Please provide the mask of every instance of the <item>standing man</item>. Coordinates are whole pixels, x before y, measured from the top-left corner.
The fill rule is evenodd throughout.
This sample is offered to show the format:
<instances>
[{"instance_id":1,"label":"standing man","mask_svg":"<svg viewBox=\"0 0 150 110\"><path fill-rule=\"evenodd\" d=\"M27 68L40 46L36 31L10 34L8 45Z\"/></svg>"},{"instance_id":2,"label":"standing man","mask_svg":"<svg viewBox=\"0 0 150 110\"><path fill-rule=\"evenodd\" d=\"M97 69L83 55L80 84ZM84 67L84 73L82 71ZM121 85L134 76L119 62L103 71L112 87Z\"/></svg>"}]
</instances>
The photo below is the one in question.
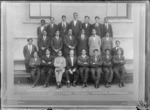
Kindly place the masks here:
<instances>
[{"instance_id":1,"label":"standing man","mask_svg":"<svg viewBox=\"0 0 150 110\"><path fill-rule=\"evenodd\" d=\"M70 28L72 29L73 33L73 34L75 37L76 39L80 34L80 32L82 28L82 24L80 20L78 20L78 15L75 11L73 14L73 16L74 20L70 22Z\"/></svg>"},{"instance_id":2,"label":"standing man","mask_svg":"<svg viewBox=\"0 0 150 110\"><path fill-rule=\"evenodd\" d=\"M95 88L99 88L99 83L102 72L102 68L101 67L103 63L103 61L100 55L98 55L98 49L94 49L96 50L93 50L94 56L93 55L90 59L90 63L91 69L90 70L92 74L92 79L93 79L95 84Z\"/></svg>"},{"instance_id":3,"label":"standing man","mask_svg":"<svg viewBox=\"0 0 150 110\"><path fill-rule=\"evenodd\" d=\"M96 16L95 19L95 23L93 25L93 29L94 27L96 31L98 36L100 36L102 40L103 34L103 26L100 22L100 17Z\"/></svg>"},{"instance_id":4,"label":"standing man","mask_svg":"<svg viewBox=\"0 0 150 110\"><path fill-rule=\"evenodd\" d=\"M45 56L45 50L49 48L50 46L49 39L47 35L47 32L45 31L43 31L43 36L39 39L37 43L39 50L39 55L41 58L44 54Z\"/></svg>"},{"instance_id":5,"label":"standing man","mask_svg":"<svg viewBox=\"0 0 150 110\"><path fill-rule=\"evenodd\" d=\"M41 20L41 24L37 29L37 33L38 39L39 41L40 37L44 36L43 35L43 31L47 30L46 29L45 22L45 20Z\"/></svg>"},{"instance_id":6,"label":"standing man","mask_svg":"<svg viewBox=\"0 0 150 110\"><path fill-rule=\"evenodd\" d=\"M124 51L123 48L120 47L120 41L118 40L116 40L115 45L117 45L113 48L112 49L111 54L112 52L112 56L117 55L117 50L120 49L121 49L122 53L122 55L124 55Z\"/></svg>"},{"instance_id":7,"label":"standing man","mask_svg":"<svg viewBox=\"0 0 150 110\"><path fill-rule=\"evenodd\" d=\"M62 22L58 24L58 28L60 32L60 36L62 39L67 35L69 27L69 23L66 22L66 16L64 15L62 15Z\"/></svg>"},{"instance_id":8,"label":"standing man","mask_svg":"<svg viewBox=\"0 0 150 110\"><path fill-rule=\"evenodd\" d=\"M103 57L103 71L105 76L106 84L105 86L108 87L112 86L111 85L112 80L113 76L113 72L112 65L113 67L112 57L110 53L111 51L109 49L105 49L105 55Z\"/></svg>"},{"instance_id":9,"label":"standing man","mask_svg":"<svg viewBox=\"0 0 150 110\"><path fill-rule=\"evenodd\" d=\"M69 52L70 50L74 50L76 56L76 47L77 43L76 39L72 34L72 29L69 29L68 33L69 34L65 36L64 41L64 54L65 56L69 56Z\"/></svg>"},{"instance_id":10,"label":"standing man","mask_svg":"<svg viewBox=\"0 0 150 110\"><path fill-rule=\"evenodd\" d=\"M74 56L74 51L72 50L70 50L70 57L69 55L66 59L66 62L67 66L66 64L67 69L66 72L67 86L69 89L70 85L70 84L75 87L76 85L77 79L78 81L79 73L77 69L77 58L78 57Z\"/></svg>"},{"instance_id":11,"label":"standing man","mask_svg":"<svg viewBox=\"0 0 150 110\"><path fill-rule=\"evenodd\" d=\"M36 46L32 44L33 40L32 38L28 38L28 40L27 38L28 44L24 46L23 50L23 54L25 59L24 63L25 63L26 72L29 73L30 72L30 68L29 64L30 60L33 56L33 53L37 51L37 50Z\"/></svg>"},{"instance_id":12,"label":"standing man","mask_svg":"<svg viewBox=\"0 0 150 110\"><path fill-rule=\"evenodd\" d=\"M78 57L78 58L77 62L79 67L79 71L83 85L81 86L84 88L88 86L87 83L88 78L89 74L89 56L86 55L86 52L83 48L82 53L82 55Z\"/></svg>"},{"instance_id":13,"label":"standing man","mask_svg":"<svg viewBox=\"0 0 150 110\"><path fill-rule=\"evenodd\" d=\"M88 37L90 37L92 34L92 26L89 22L90 18L89 16L85 16L85 21L82 25L82 27L85 31L85 35Z\"/></svg>"},{"instance_id":14,"label":"standing man","mask_svg":"<svg viewBox=\"0 0 150 110\"><path fill-rule=\"evenodd\" d=\"M117 77L119 80L119 85L120 89L122 87L124 87L124 81L125 73L126 73L124 65L125 63L125 58L122 54L122 50L121 49L117 49L117 56L116 54L113 58L113 62L114 66L113 64L114 73Z\"/></svg>"},{"instance_id":15,"label":"standing man","mask_svg":"<svg viewBox=\"0 0 150 110\"><path fill-rule=\"evenodd\" d=\"M42 69L41 70L41 75L43 75L45 79L44 86L45 87L47 87L49 85L49 81L52 75L52 74L54 67L53 63L54 57L51 56L50 53L49 49L46 49L46 55L43 56L41 60Z\"/></svg>"},{"instance_id":16,"label":"standing man","mask_svg":"<svg viewBox=\"0 0 150 110\"><path fill-rule=\"evenodd\" d=\"M82 55L81 54L81 52L84 48L86 51L88 56L89 54L88 41L88 37L85 33L85 31L83 28L81 31L81 34L78 38L77 52L78 56Z\"/></svg>"},{"instance_id":17,"label":"standing man","mask_svg":"<svg viewBox=\"0 0 150 110\"><path fill-rule=\"evenodd\" d=\"M54 17L50 17L50 24L48 25L46 29L47 35L51 41L52 36L53 37L54 37L57 29L57 25L53 22L55 21Z\"/></svg>"},{"instance_id":18,"label":"standing man","mask_svg":"<svg viewBox=\"0 0 150 110\"><path fill-rule=\"evenodd\" d=\"M105 50L107 49L111 50L113 47L113 41L112 36L111 38L109 32L107 32L105 37L102 38L102 44L101 48L102 50L102 54L105 54Z\"/></svg>"},{"instance_id":19,"label":"standing man","mask_svg":"<svg viewBox=\"0 0 150 110\"><path fill-rule=\"evenodd\" d=\"M101 55L101 50L100 52L101 44L101 40L100 36L96 35L96 29L92 29L92 34L93 34L89 39L89 45L88 43L89 47L89 55L92 56L93 56L93 50L98 49L98 55Z\"/></svg>"},{"instance_id":20,"label":"standing man","mask_svg":"<svg viewBox=\"0 0 150 110\"><path fill-rule=\"evenodd\" d=\"M112 36L113 38L113 34L112 25L108 22L108 18L106 17L104 18L103 31L103 36L101 37L104 37L105 36L108 31L109 33L111 38Z\"/></svg>"},{"instance_id":21,"label":"standing man","mask_svg":"<svg viewBox=\"0 0 150 110\"><path fill-rule=\"evenodd\" d=\"M37 52L34 52L34 57L30 59L29 67L30 65L31 68L31 73L30 71L31 74L31 78L32 76L33 83L32 87L35 87L37 84L39 80L40 76L40 70L41 60L38 55Z\"/></svg>"},{"instance_id":22,"label":"standing man","mask_svg":"<svg viewBox=\"0 0 150 110\"><path fill-rule=\"evenodd\" d=\"M57 56L57 52L61 50L62 50L63 45L63 41L61 37L60 39L60 35L59 37L60 33L58 29L55 34L55 38L54 36L51 40L51 43L52 55L56 57Z\"/></svg>"}]
</instances>

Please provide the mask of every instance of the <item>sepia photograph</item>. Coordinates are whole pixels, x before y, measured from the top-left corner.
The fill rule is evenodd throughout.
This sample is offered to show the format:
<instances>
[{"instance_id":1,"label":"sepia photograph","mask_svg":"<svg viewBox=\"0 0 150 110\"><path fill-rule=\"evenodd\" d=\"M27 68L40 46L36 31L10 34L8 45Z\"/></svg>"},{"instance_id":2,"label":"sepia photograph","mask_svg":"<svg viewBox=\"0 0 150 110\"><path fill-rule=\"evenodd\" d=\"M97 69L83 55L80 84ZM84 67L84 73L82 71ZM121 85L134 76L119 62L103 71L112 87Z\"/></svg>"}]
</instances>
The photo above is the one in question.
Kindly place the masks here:
<instances>
[{"instance_id":1,"label":"sepia photograph","mask_svg":"<svg viewBox=\"0 0 150 110\"><path fill-rule=\"evenodd\" d=\"M5 110L21 108L40 108L43 110L47 110L48 107L52 108L56 110L64 108L65 110L78 109L105 109L114 110L122 108L122 110L135 110L141 100L144 104L148 99L147 91L149 87L148 78L148 54L147 47L149 39L148 36L148 12L147 7L149 6L148 2L125 2L117 1L113 2L69 1L59 1L55 2L49 1L34 1L15 2L9 1L11 2L1 2L1 69L2 87L1 85L2 106Z\"/></svg>"}]
</instances>

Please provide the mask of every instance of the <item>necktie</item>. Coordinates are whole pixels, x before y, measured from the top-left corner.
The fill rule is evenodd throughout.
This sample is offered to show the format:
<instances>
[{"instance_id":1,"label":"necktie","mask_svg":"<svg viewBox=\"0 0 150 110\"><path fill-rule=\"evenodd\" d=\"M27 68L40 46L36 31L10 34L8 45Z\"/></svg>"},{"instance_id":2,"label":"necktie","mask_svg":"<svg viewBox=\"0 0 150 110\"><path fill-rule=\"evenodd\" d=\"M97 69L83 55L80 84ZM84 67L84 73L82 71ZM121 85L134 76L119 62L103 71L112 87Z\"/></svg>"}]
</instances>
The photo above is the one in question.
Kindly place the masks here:
<instances>
[{"instance_id":1,"label":"necktie","mask_svg":"<svg viewBox=\"0 0 150 110\"><path fill-rule=\"evenodd\" d=\"M73 58L72 56L72 62L71 60L72 63L72 67L73 65Z\"/></svg>"}]
</instances>

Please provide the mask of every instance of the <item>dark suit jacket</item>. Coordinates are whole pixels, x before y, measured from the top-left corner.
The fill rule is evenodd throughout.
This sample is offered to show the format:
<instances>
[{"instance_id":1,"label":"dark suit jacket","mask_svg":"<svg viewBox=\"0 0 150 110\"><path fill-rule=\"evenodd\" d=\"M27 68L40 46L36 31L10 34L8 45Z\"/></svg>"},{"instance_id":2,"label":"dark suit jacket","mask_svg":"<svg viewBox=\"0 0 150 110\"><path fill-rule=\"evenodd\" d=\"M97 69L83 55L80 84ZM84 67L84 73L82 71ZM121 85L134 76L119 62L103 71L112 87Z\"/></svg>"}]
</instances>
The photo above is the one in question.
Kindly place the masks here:
<instances>
[{"instance_id":1,"label":"dark suit jacket","mask_svg":"<svg viewBox=\"0 0 150 110\"><path fill-rule=\"evenodd\" d=\"M96 30L97 35L101 37L102 39L103 35L103 26L100 22L98 26L98 28L95 23L94 23L92 27L93 28L97 29Z\"/></svg>"},{"instance_id":2,"label":"dark suit jacket","mask_svg":"<svg viewBox=\"0 0 150 110\"><path fill-rule=\"evenodd\" d=\"M110 35L110 37L113 37L113 34L112 25L108 23L108 30L107 28L104 23L103 26L103 38L105 36L108 31Z\"/></svg>"},{"instance_id":3,"label":"dark suit jacket","mask_svg":"<svg viewBox=\"0 0 150 110\"><path fill-rule=\"evenodd\" d=\"M23 52L25 59L31 59L29 58L33 57L34 52L38 50L37 49L36 46L32 44L32 50L31 55L29 49L28 50L28 45L24 46L23 51Z\"/></svg>"},{"instance_id":4,"label":"dark suit jacket","mask_svg":"<svg viewBox=\"0 0 150 110\"><path fill-rule=\"evenodd\" d=\"M63 46L63 42L62 38L59 37L58 41L56 38L57 37L53 37L51 40L51 47L53 51L56 49L57 49L61 50Z\"/></svg>"},{"instance_id":5,"label":"dark suit jacket","mask_svg":"<svg viewBox=\"0 0 150 110\"><path fill-rule=\"evenodd\" d=\"M84 58L81 56L83 55L79 56L77 62L79 67L88 67L89 66L89 62L90 62L89 56L87 56ZM88 64L83 64L86 62Z\"/></svg>"},{"instance_id":6,"label":"dark suit jacket","mask_svg":"<svg viewBox=\"0 0 150 110\"><path fill-rule=\"evenodd\" d=\"M107 37L103 37L102 39L102 43L101 47L103 52L106 50L104 49L110 49L110 51L113 47L113 41L112 37L109 37L108 42L106 38Z\"/></svg>"},{"instance_id":7,"label":"dark suit jacket","mask_svg":"<svg viewBox=\"0 0 150 110\"><path fill-rule=\"evenodd\" d=\"M32 68L40 67L41 63L41 59L39 58L38 57L36 61L35 58L31 58L30 61L29 66Z\"/></svg>"},{"instance_id":8,"label":"dark suit jacket","mask_svg":"<svg viewBox=\"0 0 150 110\"><path fill-rule=\"evenodd\" d=\"M89 22L87 28L85 22L84 24L83 22L82 27L85 31L85 35L86 33L87 37L90 37L92 34L92 26Z\"/></svg>"},{"instance_id":9,"label":"dark suit jacket","mask_svg":"<svg viewBox=\"0 0 150 110\"><path fill-rule=\"evenodd\" d=\"M113 57L113 61L114 67L118 67L123 66L126 62L125 63L125 58L122 54L121 56L120 59L118 55L116 55ZM124 62L119 62L122 61Z\"/></svg>"},{"instance_id":10,"label":"dark suit jacket","mask_svg":"<svg viewBox=\"0 0 150 110\"><path fill-rule=\"evenodd\" d=\"M115 46L113 49L112 47L112 52L111 50L112 56L117 55L117 50ZM123 48L120 47L121 51L122 51L122 55L124 55L124 51Z\"/></svg>"},{"instance_id":11,"label":"dark suit jacket","mask_svg":"<svg viewBox=\"0 0 150 110\"><path fill-rule=\"evenodd\" d=\"M68 34L69 25L70 24L66 22L66 26L67 27L63 28L62 23L62 22L58 24L58 28L60 32L60 37L64 38L64 36Z\"/></svg>"},{"instance_id":12,"label":"dark suit jacket","mask_svg":"<svg viewBox=\"0 0 150 110\"><path fill-rule=\"evenodd\" d=\"M101 56L97 56L97 57L92 56L90 59L90 66L93 67L100 67L103 63L102 57ZM95 59L96 57L97 59L98 60ZM94 63L96 64L93 64Z\"/></svg>"},{"instance_id":13,"label":"dark suit jacket","mask_svg":"<svg viewBox=\"0 0 150 110\"><path fill-rule=\"evenodd\" d=\"M73 58L73 65L72 67L71 57L69 55L66 59L66 66L68 70L71 69L71 70L75 68L76 70L77 68L77 57L75 55Z\"/></svg>"},{"instance_id":14,"label":"dark suit jacket","mask_svg":"<svg viewBox=\"0 0 150 110\"><path fill-rule=\"evenodd\" d=\"M105 54L103 57L103 66L106 67L112 67L113 63L112 60L113 60L111 55L110 54L108 59ZM111 63L110 64L110 62L111 62Z\"/></svg>"},{"instance_id":15,"label":"dark suit jacket","mask_svg":"<svg viewBox=\"0 0 150 110\"><path fill-rule=\"evenodd\" d=\"M40 25L37 29L37 35L39 40L41 36L42 38L43 34L42 32L45 30L46 30L46 26L45 25L43 31L41 31L41 27Z\"/></svg>"},{"instance_id":16,"label":"dark suit jacket","mask_svg":"<svg viewBox=\"0 0 150 110\"><path fill-rule=\"evenodd\" d=\"M84 39L81 38L81 34L78 39L77 48L78 56L82 55L81 54L82 49L85 49L87 53L88 56L89 47L88 46L88 38L86 34Z\"/></svg>"},{"instance_id":17,"label":"dark suit jacket","mask_svg":"<svg viewBox=\"0 0 150 110\"><path fill-rule=\"evenodd\" d=\"M77 20L76 25L75 27L74 25L74 21L72 21L70 22L70 26L69 26L72 30L73 31L73 35L76 37L78 37L82 28L82 24L80 20Z\"/></svg>"},{"instance_id":18,"label":"dark suit jacket","mask_svg":"<svg viewBox=\"0 0 150 110\"><path fill-rule=\"evenodd\" d=\"M46 29L47 35L50 39L50 41L52 37L54 37L57 30L57 26L58 25L54 24L52 29L50 24L49 24Z\"/></svg>"},{"instance_id":19,"label":"dark suit jacket","mask_svg":"<svg viewBox=\"0 0 150 110\"><path fill-rule=\"evenodd\" d=\"M64 39L64 52L65 54L69 54L70 49L69 46L71 46L76 47L77 43L76 39L73 35L72 38L73 39L70 39L70 35L66 35Z\"/></svg>"},{"instance_id":20,"label":"dark suit jacket","mask_svg":"<svg viewBox=\"0 0 150 110\"><path fill-rule=\"evenodd\" d=\"M41 48L42 47L49 48L50 44L50 42L48 36L47 36L45 40L45 42L42 36L37 43L37 44L40 50Z\"/></svg>"},{"instance_id":21,"label":"dark suit jacket","mask_svg":"<svg viewBox=\"0 0 150 110\"><path fill-rule=\"evenodd\" d=\"M41 62L41 65L44 67L54 67L54 63L53 65L54 61L54 57L50 55L48 58L46 55L44 55L41 60L44 61L45 61L45 63ZM51 64L47 64L50 62L51 62Z\"/></svg>"}]
</instances>

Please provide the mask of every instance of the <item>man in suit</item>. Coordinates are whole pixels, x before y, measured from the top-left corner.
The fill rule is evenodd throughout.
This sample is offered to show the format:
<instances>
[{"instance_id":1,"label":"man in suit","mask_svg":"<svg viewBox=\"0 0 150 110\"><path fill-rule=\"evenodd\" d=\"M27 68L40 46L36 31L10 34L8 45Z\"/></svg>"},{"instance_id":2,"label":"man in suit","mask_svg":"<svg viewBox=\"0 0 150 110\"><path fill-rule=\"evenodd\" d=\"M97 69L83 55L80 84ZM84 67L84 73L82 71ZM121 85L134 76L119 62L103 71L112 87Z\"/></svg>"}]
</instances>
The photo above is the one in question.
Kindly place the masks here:
<instances>
[{"instance_id":1,"label":"man in suit","mask_svg":"<svg viewBox=\"0 0 150 110\"><path fill-rule=\"evenodd\" d=\"M125 73L126 73L124 65L126 62L125 63L125 58L122 54L122 50L121 49L117 49L117 56L116 54L113 58L113 65L114 63L113 68L115 76L116 75L119 80L119 85L120 89L122 87L124 87L124 81Z\"/></svg>"},{"instance_id":2,"label":"man in suit","mask_svg":"<svg viewBox=\"0 0 150 110\"><path fill-rule=\"evenodd\" d=\"M84 48L86 50L87 54L88 56L89 54L88 50L89 52L88 44L88 37L85 33L85 31L83 28L81 31L81 34L78 39L77 52L78 56L82 55L81 54L81 52Z\"/></svg>"},{"instance_id":3,"label":"man in suit","mask_svg":"<svg viewBox=\"0 0 150 110\"><path fill-rule=\"evenodd\" d=\"M73 86L75 87L76 85L77 79L78 81L79 73L77 69L77 58L78 57L74 56L74 51L72 50L70 50L70 57L69 55L66 59L66 62L67 66L66 64L67 69L66 72L67 86L69 89L71 83L72 85Z\"/></svg>"},{"instance_id":4,"label":"man in suit","mask_svg":"<svg viewBox=\"0 0 150 110\"><path fill-rule=\"evenodd\" d=\"M103 57L103 71L105 76L106 84L105 86L108 87L112 86L111 85L112 80L113 76L113 72L112 65L113 67L112 57L110 53L111 51L109 49L105 49L105 55Z\"/></svg>"},{"instance_id":5,"label":"man in suit","mask_svg":"<svg viewBox=\"0 0 150 110\"><path fill-rule=\"evenodd\" d=\"M89 45L88 43L89 47L89 55L92 56L93 56L93 50L98 49L98 54L101 55L101 50L100 52L101 44L101 40L100 36L96 35L96 29L92 29L92 34L94 34L90 37L89 38Z\"/></svg>"},{"instance_id":6,"label":"man in suit","mask_svg":"<svg viewBox=\"0 0 150 110\"><path fill-rule=\"evenodd\" d=\"M69 29L68 33L69 34L65 36L64 41L64 54L65 56L69 56L69 52L70 50L74 50L75 52L75 56L76 54L76 47L77 43L76 39L72 34L72 29Z\"/></svg>"},{"instance_id":7,"label":"man in suit","mask_svg":"<svg viewBox=\"0 0 150 110\"><path fill-rule=\"evenodd\" d=\"M57 26L54 22L55 18L54 20L54 17L50 17L50 24L47 26L46 30L48 38L49 36L50 41L53 36L54 38L57 28Z\"/></svg>"},{"instance_id":8,"label":"man in suit","mask_svg":"<svg viewBox=\"0 0 150 110\"><path fill-rule=\"evenodd\" d=\"M44 77L45 79L44 87L47 87L49 85L49 81L51 77L52 73L54 69L54 67L53 63L54 57L50 55L50 50L48 49L46 49L46 55L43 56L41 60L42 69L41 70L41 75L46 76Z\"/></svg>"},{"instance_id":9,"label":"man in suit","mask_svg":"<svg viewBox=\"0 0 150 110\"><path fill-rule=\"evenodd\" d=\"M27 38L28 44L24 46L23 50L23 54L25 59L24 63L25 63L26 72L29 73L30 72L30 68L29 63L32 56L33 58L33 54L36 50L37 52L37 50L36 46L32 44L33 40L32 38L28 38L28 40Z\"/></svg>"},{"instance_id":10,"label":"man in suit","mask_svg":"<svg viewBox=\"0 0 150 110\"><path fill-rule=\"evenodd\" d=\"M43 31L47 30L46 29L45 22L45 20L41 20L41 24L37 29L37 33L38 39L39 41L40 37L44 36L43 35Z\"/></svg>"},{"instance_id":11,"label":"man in suit","mask_svg":"<svg viewBox=\"0 0 150 110\"><path fill-rule=\"evenodd\" d=\"M82 25L82 27L85 31L85 35L88 37L90 37L92 34L92 26L89 22L90 18L89 16L85 16L85 21Z\"/></svg>"},{"instance_id":12,"label":"man in suit","mask_svg":"<svg viewBox=\"0 0 150 110\"><path fill-rule=\"evenodd\" d=\"M70 28L72 29L73 33L73 34L75 37L76 39L78 37L82 28L82 24L80 20L78 20L78 15L75 11L73 14L74 20L70 22Z\"/></svg>"},{"instance_id":13,"label":"man in suit","mask_svg":"<svg viewBox=\"0 0 150 110\"><path fill-rule=\"evenodd\" d=\"M103 32L103 25L99 22L100 18L101 17L96 16L95 18L95 22L92 27L96 29L97 35L101 37L102 40Z\"/></svg>"},{"instance_id":14,"label":"man in suit","mask_svg":"<svg viewBox=\"0 0 150 110\"><path fill-rule=\"evenodd\" d=\"M91 69L90 70L92 75L92 79L93 79L95 84L95 88L99 88L99 83L102 72L101 66L102 66L103 61L100 55L98 55L98 49L94 49L96 50L93 50L94 56L93 55L90 59L90 63Z\"/></svg>"},{"instance_id":15,"label":"man in suit","mask_svg":"<svg viewBox=\"0 0 150 110\"><path fill-rule=\"evenodd\" d=\"M88 86L87 83L88 78L89 74L89 56L86 55L86 52L83 48L82 53L82 55L80 56L78 56L78 58L77 62L79 67L79 71L83 85L81 86L84 88Z\"/></svg>"},{"instance_id":16,"label":"man in suit","mask_svg":"<svg viewBox=\"0 0 150 110\"><path fill-rule=\"evenodd\" d=\"M31 78L32 76L33 83L32 87L35 87L37 84L39 80L40 76L40 70L41 60L38 56L37 52L34 52L34 57L30 59L29 67L30 65L31 68L31 73L30 71L31 74Z\"/></svg>"},{"instance_id":17,"label":"man in suit","mask_svg":"<svg viewBox=\"0 0 150 110\"><path fill-rule=\"evenodd\" d=\"M112 36L113 38L113 34L112 25L108 22L108 18L106 17L104 18L103 31L103 36L101 37L104 37L105 36L108 31L109 33L111 38Z\"/></svg>"},{"instance_id":18,"label":"man in suit","mask_svg":"<svg viewBox=\"0 0 150 110\"><path fill-rule=\"evenodd\" d=\"M116 46L113 48L112 48L111 52L112 56L117 55L117 49L121 49L122 53L123 56L124 54L124 49L120 47L120 41L118 40L116 40L115 43Z\"/></svg>"},{"instance_id":19,"label":"man in suit","mask_svg":"<svg viewBox=\"0 0 150 110\"><path fill-rule=\"evenodd\" d=\"M58 28L60 32L60 36L62 39L66 36L64 35L67 35L69 27L69 23L66 22L66 16L64 15L62 15L62 23L61 21L58 25Z\"/></svg>"},{"instance_id":20,"label":"man in suit","mask_svg":"<svg viewBox=\"0 0 150 110\"><path fill-rule=\"evenodd\" d=\"M101 47L102 51L102 54L105 54L105 49L107 49L111 50L113 47L113 41L112 36L111 38L109 32L107 32L105 37L102 38L102 43Z\"/></svg>"},{"instance_id":21,"label":"man in suit","mask_svg":"<svg viewBox=\"0 0 150 110\"><path fill-rule=\"evenodd\" d=\"M47 32L45 31L43 31L43 35L39 40L37 43L39 49L38 53L39 51L39 55L41 58L44 54L45 56L45 50L50 47L49 39L47 35Z\"/></svg>"},{"instance_id":22,"label":"man in suit","mask_svg":"<svg viewBox=\"0 0 150 110\"><path fill-rule=\"evenodd\" d=\"M51 44L52 54L53 56L57 56L57 52L61 50L62 50L63 45L63 41L61 37L59 36L60 34L59 30L57 30L55 35L56 36L51 39Z\"/></svg>"}]
</instances>

